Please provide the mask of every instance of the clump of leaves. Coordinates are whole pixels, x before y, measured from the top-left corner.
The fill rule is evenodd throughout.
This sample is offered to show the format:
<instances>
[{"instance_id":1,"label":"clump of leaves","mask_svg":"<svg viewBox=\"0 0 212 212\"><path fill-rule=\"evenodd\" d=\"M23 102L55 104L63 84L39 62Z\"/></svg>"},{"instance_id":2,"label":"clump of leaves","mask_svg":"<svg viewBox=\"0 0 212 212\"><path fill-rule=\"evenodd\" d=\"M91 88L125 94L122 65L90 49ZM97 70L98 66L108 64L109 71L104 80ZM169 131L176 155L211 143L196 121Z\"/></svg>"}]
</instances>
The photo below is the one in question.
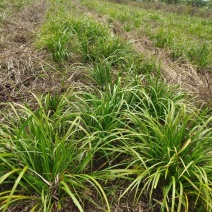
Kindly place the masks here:
<instances>
[{"instance_id":1,"label":"clump of leaves","mask_svg":"<svg viewBox=\"0 0 212 212\"><path fill-rule=\"evenodd\" d=\"M56 95L54 96L46 95L41 99L37 98L38 107L35 111L31 110L29 106L17 105L19 104L12 105L8 118L1 124L0 137L0 186L1 190L0 195L0 209L5 212L11 204L21 204L30 200L30 210L35 211L33 210L51 211L53 207L60 209L64 201L69 200L77 207L80 212L84 211L84 200L89 201L93 204L93 200L88 196L92 192L96 192L100 199L106 203L108 210L110 210L106 196L102 188L96 179L96 175L91 165L93 156L99 147L95 144L90 149L90 144L92 138L81 125L81 117L73 111L67 95L60 97Z\"/></svg>"},{"instance_id":2,"label":"clump of leaves","mask_svg":"<svg viewBox=\"0 0 212 212\"><path fill-rule=\"evenodd\" d=\"M209 124L212 119L210 118L201 117L201 111L188 109L183 103L180 108L176 108L175 104L169 100L163 110L163 118L159 112L159 117L153 118L151 111L135 112L129 115L134 126L131 130L130 136L135 137L135 142L130 144L125 143L128 154L132 156L132 161L127 167L127 176L131 170L132 174L136 176L126 191L133 190L136 194L137 202L141 195L148 192L150 204L156 203L160 205L161 211L212 211L212 190L211 186L212 180L211 170L212 166L211 151L211 147L212 129Z\"/></svg>"}]
</instances>

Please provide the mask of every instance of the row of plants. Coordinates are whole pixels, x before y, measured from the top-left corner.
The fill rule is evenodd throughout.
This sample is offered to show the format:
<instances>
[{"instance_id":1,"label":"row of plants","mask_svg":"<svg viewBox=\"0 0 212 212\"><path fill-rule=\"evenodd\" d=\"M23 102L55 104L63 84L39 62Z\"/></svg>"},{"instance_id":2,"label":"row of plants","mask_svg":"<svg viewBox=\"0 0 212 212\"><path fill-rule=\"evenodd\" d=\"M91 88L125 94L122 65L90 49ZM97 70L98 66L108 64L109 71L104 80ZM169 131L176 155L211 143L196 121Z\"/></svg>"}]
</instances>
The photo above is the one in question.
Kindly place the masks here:
<instances>
[{"instance_id":1,"label":"row of plants","mask_svg":"<svg viewBox=\"0 0 212 212\"><path fill-rule=\"evenodd\" d=\"M98 85L103 86L106 84L115 80L117 76L122 76L131 74L141 74L153 72L158 73L159 68L153 59L145 59L144 55L135 52L132 45L121 38L111 33L110 29L106 26L104 26L92 18L85 15L81 15L77 16L69 13L68 15L63 9L56 15L52 16L50 15L47 22L42 27L39 31L36 44L37 48L46 48L51 54L52 59L62 65L68 64L79 63L86 65L90 69L89 74L95 81Z\"/></svg>"},{"instance_id":2,"label":"row of plants","mask_svg":"<svg viewBox=\"0 0 212 212\"><path fill-rule=\"evenodd\" d=\"M161 12L150 9L146 10L139 8L132 7L128 5L122 4L117 4L114 9L114 3L108 2L104 2L96 0L92 1L82 0L81 3L90 9L95 10L100 13L108 16L108 23L112 22L117 21L121 24L124 30L129 31L136 29L137 32L142 35L143 34L148 35L149 38L154 41L156 46L161 48L165 47L169 49L171 57L174 59L183 57L203 69L206 67L210 67L212 62L211 61L212 56L211 53L211 36L212 32L211 21L206 19L194 17L178 15L177 14Z\"/></svg>"},{"instance_id":3,"label":"row of plants","mask_svg":"<svg viewBox=\"0 0 212 212\"><path fill-rule=\"evenodd\" d=\"M95 211L112 211L114 202L127 196L132 196L135 205L145 197L148 210L175 211L212 211L212 148L211 143L212 133L211 118L208 114L207 109L198 108L186 100L186 94L180 92L164 83L160 78L157 67L153 61L145 61L144 57L133 50L132 46L110 32L108 28L89 17L80 15L74 4L70 4L65 10L67 1L52 1L53 7L47 15L47 20L37 35L36 46L43 49L50 53L53 61L61 66L75 62L80 63L89 71L89 78L93 78L93 83L83 91L75 87L71 87L65 94L45 94L40 97L34 96L34 100L28 104L5 104L6 108L1 111L0 144L0 211L17 210L22 207L30 211L88 211L88 209ZM116 193L121 189L121 196Z\"/></svg>"}]
</instances>

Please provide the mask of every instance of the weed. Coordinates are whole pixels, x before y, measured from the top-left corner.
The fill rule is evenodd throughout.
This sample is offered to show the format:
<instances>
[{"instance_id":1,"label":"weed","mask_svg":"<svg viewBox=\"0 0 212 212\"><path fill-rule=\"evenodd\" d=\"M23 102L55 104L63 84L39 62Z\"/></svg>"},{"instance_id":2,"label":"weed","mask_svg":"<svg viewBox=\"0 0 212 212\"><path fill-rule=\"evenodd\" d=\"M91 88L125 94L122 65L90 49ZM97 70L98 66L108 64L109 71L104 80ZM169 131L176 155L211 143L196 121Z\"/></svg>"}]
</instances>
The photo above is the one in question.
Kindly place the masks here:
<instances>
[{"instance_id":1,"label":"weed","mask_svg":"<svg viewBox=\"0 0 212 212\"><path fill-rule=\"evenodd\" d=\"M141 74L145 75L148 74L146 75L153 73L157 76L159 73L160 67L157 66L155 61L151 59L148 59L146 60L141 63L139 68L136 69L138 70L137 74Z\"/></svg>"},{"instance_id":2,"label":"weed","mask_svg":"<svg viewBox=\"0 0 212 212\"><path fill-rule=\"evenodd\" d=\"M117 37L112 36L109 31L96 21L84 17L80 20L71 17L65 21L61 18L55 17L50 20L43 28L41 31L40 38L36 44L41 47L46 47L52 52L52 56L55 61L59 61L61 62L69 58L71 54L76 53L80 53L84 62L97 63L102 60L106 59L111 62L111 65L116 66L121 65L121 63L130 58L127 54L129 53L129 46L124 43Z\"/></svg>"},{"instance_id":3,"label":"weed","mask_svg":"<svg viewBox=\"0 0 212 212\"><path fill-rule=\"evenodd\" d=\"M50 21L44 25L39 34L39 38L37 42L37 46L41 48L45 47L46 48L52 53L52 56L53 60L61 62L68 58L72 52L70 46L68 46L69 41L76 41L76 39L73 33L67 26L67 22L62 22L60 18L56 17L57 18L50 17Z\"/></svg>"}]
</instances>

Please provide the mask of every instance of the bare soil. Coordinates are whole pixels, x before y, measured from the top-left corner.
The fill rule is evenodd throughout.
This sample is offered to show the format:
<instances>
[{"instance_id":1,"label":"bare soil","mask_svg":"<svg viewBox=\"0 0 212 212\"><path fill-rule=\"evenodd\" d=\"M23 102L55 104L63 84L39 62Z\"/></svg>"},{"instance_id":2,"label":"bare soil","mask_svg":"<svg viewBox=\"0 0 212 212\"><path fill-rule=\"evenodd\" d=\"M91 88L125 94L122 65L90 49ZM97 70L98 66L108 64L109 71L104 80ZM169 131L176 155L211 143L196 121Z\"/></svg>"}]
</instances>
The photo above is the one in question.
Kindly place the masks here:
<instances>
[{"instance_id":1,"label":"bare soil","mask_svg":"<svg viewBox=\"0 0 212 212\"><path fill-rule=\"evenodd\" d=\"M3 25L0 29L1 34L0 47L0 69L1 73L0 78L0 101L18 101L23 98L27 98L32 90L33 91L39 87L38 82L38 77L42 70L42 66L39 61L40 56L41 57L42 53L35 51L32 45L34 37L34 32L37 27L42 23L44 16L46 6L47 5L43 2L36 4L32 6L27 6L11 16L8 20L3 20Z\"/></svg>"}]
</instances>

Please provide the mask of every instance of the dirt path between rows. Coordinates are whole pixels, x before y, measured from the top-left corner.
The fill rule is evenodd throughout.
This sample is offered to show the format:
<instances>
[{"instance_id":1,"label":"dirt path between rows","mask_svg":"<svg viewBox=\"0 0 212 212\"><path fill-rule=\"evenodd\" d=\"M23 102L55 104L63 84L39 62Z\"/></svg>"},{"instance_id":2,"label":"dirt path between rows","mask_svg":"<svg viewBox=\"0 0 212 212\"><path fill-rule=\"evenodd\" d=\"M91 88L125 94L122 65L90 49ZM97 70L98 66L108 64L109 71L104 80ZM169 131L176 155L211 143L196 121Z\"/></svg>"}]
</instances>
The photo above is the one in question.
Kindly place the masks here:
<instances>
[{"instance_id":1,"label":"dirt path between rows","mask_svg":"<svg viewBox=\"0 0 212 212\"><path fill-rule=\"evenodd\" d=\"M136 51L144 55L145 58L150 59L154 59L160 67L163 76L167 83L174 85L179 85L180 90L186 91L190 94L195 97L203 104L210 102L212 106L212 73L204 71L198 73L198 68L184 60L180 59L173 61L170 56L168 49L163 48L163 49L155 47L154 43L146 36L140 34L138 29L130 32L126 32L119 22L113 19L113 24L108 24L108 19L107 15L100 14L94 10L91 10L81 4L79 0L74 1L78 8L80 8L83 13L99 21L105 25L111 25L111 31L121 37L133 44Z\"/></svg>"},{"instance_id":2,"label":"dirt path between rows","mask_svg":"<svg viewBox=\"0 0 212 212\"><path fill-rule=\"evenodd\" d=\"M21 102L25 101L29 102L31 98L31 92L36 93L44 93L53 90L60 89L59 80L58 73L45 59L47 52L40 50L36 50L34 44L36 31L40 25L41 26L45 19L45 15L49 5L44 0L24 7L19 11L13 14L9 19L3 20L3 24L0 28L0 98L0 102L6 102L10 101Z\"/></svg>"}]
</instances>

